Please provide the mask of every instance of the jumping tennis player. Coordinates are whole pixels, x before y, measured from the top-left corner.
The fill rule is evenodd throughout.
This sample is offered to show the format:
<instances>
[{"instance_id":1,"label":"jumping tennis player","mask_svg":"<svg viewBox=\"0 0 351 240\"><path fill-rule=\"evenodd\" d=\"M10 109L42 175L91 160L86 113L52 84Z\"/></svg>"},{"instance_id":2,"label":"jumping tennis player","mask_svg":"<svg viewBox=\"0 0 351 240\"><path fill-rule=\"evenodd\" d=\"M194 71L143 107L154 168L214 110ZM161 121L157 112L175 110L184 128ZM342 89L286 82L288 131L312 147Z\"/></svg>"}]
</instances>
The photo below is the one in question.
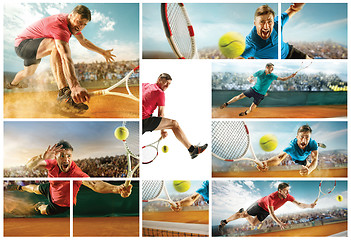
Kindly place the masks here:
<instances>
[{"instance_id":1,"label":"jumping tennis player","mask_svg":"<svg viewBox=\"0 0 351 240\"><path fill-rule=\"evenodd\" d=\"M267 4L259 7L256 11L254 17L254 27L251 31L246 37L246 41L245 42L246 46L244 52L239 58L273 59L278 59L278 16L275 17L275 12ZM281 59L306 59L310 58L309 56L283 41L283 37L281 34ZM305 4L303 3L293 3L281 16L282 31L283 31L283 27L289 19L301 10Z\"/></svg>"},{"instance_id":2,"label":"jumping tennis player","mask_svg":"<svg viewBox=\"0 0 351 240\"><path fill-rule=\"evenodd\" d=\"M170 119L164 117L165 103L165 95L164 91L171 85L172 79L170 75L166 73L162 73L158 78L156 83L152 84L148 83L142 83L142 124L143 134L148 131L151 132L155 130L161 130L161 134L162 138L166 138L168 134L166 129L171 129L178 140L187 148L190 155L192 159L196 157L200 154L207 148L208 144L205 144L201 146L191 145L185 134L181 128L176 120ZM156 117L152 116L153 113L158 106L158 116Z\"/></svg>"},{"instance_id":3,"label":"jumping tennis player","mask_svg":"<svg viewBox=\"0 0 351 240\"><path fill-rule=\"evenodd\" d=\"M289 146L283 150L280 154L269 159L265 161L262 161L263 167L257 166L258 170L263 171L268 171L269 166L277 166L289 155L291 156L293 163L301 165L300 176L306 176L315 170L318 165L318 147L326 148L326 145L322 143L317 143L315 140L311 139L312 131L311 127L308 125L303 125L298 129L296 138L290 141ZM311 160L309 163L307 159L311 154Z\"/></svg>"},{"instance_id":4,"label":"jumping tennis player","mask_svg":"<svg viewBox=\"0 0 351 240\"><path fill-rule=\"evenodd\" d=\"M232 221L242 218L246 218L249 223L253 226L255 226L262 222L269 214L275 222L279 225L282 230L288 224L283 222L275 215L275 211L282 206L288 201L292 202L299 207L304 209L307 208L314 208L317 203L307 204L296 201L294 197L289 194L290 187L288 183L280 183L278 186L278 191L272 193L260 199L256 202L251 205L246 211L242 208L237 212L228 218L221 221L218 227L220 234L223 235L223 230L226 224Z\"/></svg>"},{"instance_id":5,"label":"jumping tennis player","mask_svg":"<svg viewBox=\"0 0 351 240\"><path fill-rule=\"evenodd\" d=\"M18 56L24 59L24 70L18 72L12 82L6 86L8 89L25 87L20 82L25 78L34 74L39 65L41 58L50 55L50 59L52 72L57 84L59 91L57 99L62 110L73 112L81 113L87 110L88 106L83 103L89 100L89 95L86 89L81 87L76 76L69 43L71 36L74 35L80 44L84 47L100 54L109 62L114 61L113 57L116 57L111 53L114 49L108 50L101 49L85 38L81 32L91 20L91 12L86 6L77 5L70 14L58 14L44 18L26 28L15 40L15 50Z\"/></svg>"},{"instance_id":6,"label":"jumping tennis player","mask_svg":"<svg viewBox=\"0 0 351 240\"><path fill-rule=\"evenodd\" d=\"M51 146L41 155L32 158L25 166L29 169L34 169L44 167L48 170L48 178L58 178L63 177L68 178L72 177L89 178L89 176L80 169L72 160L73 147L66 141L61 140L61 141L51 147ZM49 203L47 204L40 202L34 206L36 211L43 215L53 215L62 213L70 209L70 181L54 181L50 180L49 183L44 183L39 185L31 184L24 186L19 185L11 186L10 189L14 187L17 191L24 191L40 195L44 195L47 199ZM101 193L112 193L119 194L124 198L128 197L131 194L132 184L127 187L123 184L118 186L101 181L97 181L73 181L73 195L74 197L73 202L76 206L78 192L81 185L82 184L96 192Z\"/></svg>"},{"instance_id":7,"label":"jumping tennis player","mask_svg":"<svg viewBox=\"0 0 351 240\"><path fill-rule=\"evenodd\" d=\"M257 79L256 84L252 87L244 92L234 97L227 102L221 105L220 110L226 107L230 104L246 97L251 98L251 96L254 100L249 109L245 110L245 111L240 113L239 116L244 116L248 114L254 110L260 103L264 98L271 84L274 80L278 80L285 81L289 79L294 77L297 73L294 73L287 77L279 77L272 73L274 69L274 63L267 63L264 70L260 70L255 73L248 78L248 80L251 84L256 76Z\"/></svg>"},{"instance_id":8,"label":"jumping tennis player","mask_svg":"<svg viewBox=\"0 0 351 240\"><path fill-rule=\"evenodd\" d=\"M184 207L190 206L200 198L201 195L208 204L209 202L209 181L207 180L203 182L202 185L196 192L189 196L179 201L175 202L175 203L177 207L173 207L171 204L171 209L174 211L178 212L182 210L183 206Z\"/></svg>"}]
</instances>

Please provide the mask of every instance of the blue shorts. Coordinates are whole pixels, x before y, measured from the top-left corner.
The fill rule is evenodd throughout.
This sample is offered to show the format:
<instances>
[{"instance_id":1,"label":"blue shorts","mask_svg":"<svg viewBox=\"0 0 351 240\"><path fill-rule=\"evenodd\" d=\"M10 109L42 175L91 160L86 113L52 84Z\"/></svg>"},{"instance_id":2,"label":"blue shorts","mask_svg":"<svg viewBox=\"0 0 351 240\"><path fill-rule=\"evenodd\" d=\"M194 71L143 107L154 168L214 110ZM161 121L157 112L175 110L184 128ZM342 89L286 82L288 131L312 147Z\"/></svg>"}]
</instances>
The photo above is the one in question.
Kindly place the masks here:
<instances>
[{"instance_id":1,"label":"blue shorts","mask_svg":"<svg viewBox=\"0 0 351 240\"><path fill-rule=\"evenodd\" d=\"M253 97L254 99L254 104L256 104L258 106L262 100L263 100L265 96L261 94L256 92L251 86L249 89L242 93L247 97L249 98Z\"/></svg>"}]
</instances>

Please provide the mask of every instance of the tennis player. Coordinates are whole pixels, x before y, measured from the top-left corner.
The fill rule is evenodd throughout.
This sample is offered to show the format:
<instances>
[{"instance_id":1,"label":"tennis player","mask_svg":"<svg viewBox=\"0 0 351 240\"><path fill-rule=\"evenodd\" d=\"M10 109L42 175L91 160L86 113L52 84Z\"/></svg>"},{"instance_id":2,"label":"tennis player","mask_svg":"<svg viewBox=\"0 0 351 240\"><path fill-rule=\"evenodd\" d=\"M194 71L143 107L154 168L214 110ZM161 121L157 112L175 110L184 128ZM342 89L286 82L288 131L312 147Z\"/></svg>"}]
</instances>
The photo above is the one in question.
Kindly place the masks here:
<instances>
[{"instance_id":1,"label":"tennis player","mask_svg":"<svg viewBox=\"0 0 351 240\"><path fill-rule=\"evenodd\" d=\"M256 11L254 17L254 26L250 33L246 36L246 40L245 42L246 46L244 52L239 58L273 59L278 59L278 16L275 17L275 12L267 4L259 7ZM283 41L283 37L281 34L281 59L303 59L310 58L309 56ZM289 19L301 10L305 4L303 3L293 3L281 16L282 31L283 31L283 27Z\"/></svg>"},{"instance_id":2,"label":"tennis player","mask_svg":"<svg viewBox=\"0 0 351 240\"><path fill-rule=\"evenodd\" d=\"M296 138L290 141L289 146L283 150L280 154L269 159L265 161L262 161L263 167L257 166L258 170L263 171L268 171L269 167L278 165L289 155L291 156L292 160L295 164L301 165L300 174L302 176L306 176L315 170L318 165L318 147L326 148L325 144L321 143L317 143L315 140L311 139L312 131L311 127L308 125L303 125L298 129ZM311 160L309 163L306 159L311 155Z\"/></svg>"},{"instance_id":3,"label":"tennis player","mask_svg":"<svg viewBox=\"0 0 351 240\"><path fill-rule=\"evenodd\" d=\"M220 110L226 107L230 104L242 99L246 97L254 99L252 104L251 104L250 108L239 114L239 116L244 116L248 114L254 110L260 103L264 98L271 84L274 80L278 80L285 81L289 79L295 77L296 73L291 74L290 76L284 77L279 77L273 73L274 67L274 63L267 63L264 70L260 70L255 73L248 78L248 80L250 83L254 82L254 78L257 78L256 84L252 87L244 92L234 97L227 102L221 105Z\"/></svg>"},{"instance_id":4,"label":"tennis player","mask_svg":"<svg viewBox=\"0 0 351 240\"><path fill-rule=\"evenodd\" d=\"M280 183L278 186L278 190L260 199L251 205L246 211L242 208L227 219L221 220L220 224L218 227L220 234L223 235L223 230L226 224L232 221L242 218L246 218L249 223L253 226L255 226L264 221L264 220L269 214L275 222L279 225L282 230L288 224L283 222L275 215L275 211L282 206L288 201L292 202L299 207L304 209L307 208L314 208L317 203L308 204L302 203L297 201L293 196L289 194L290 187L288 183Z\"/></svg>"},{"instance_id":5,"label":"tennis player","mask_svg":"<svg viewBox=\"0 0 351 240\"><path fill-rule=\"evenodd\" d=\"M51 147L51 146L41 155L32 158L25 166L29 169L46 168L48 171L48 178L58 178L62 177L67 178L75 177L82 178L89 178L89 176L80 169L72 160L73 147L66 141L61 140L61 141ZM70 181L56 181L50 180L49 183L44 183L39 185L31 184L24 186L18 185L14 188L19 191L24 191L40 195L44 195L47 199L49 203L48 204L40 202L35 205L35 210L44 215L53 215L62 213L70 209ZM123 184L118 186L101 181L73 181L73 202L75 206L77 202L77 196L79 189L82 184L96 192L101 193L112 193L119 194L125 198L131 194L132 184L127 187Z\"/></svg>"},{"instance_id":6,"label":"tennis player","mask_svg":"<svg viewBox=\"0 0 351 240\"><path fill-rule=\"evenodd\" d=\"M182 210L183 207L191 206L195 202L202 196L207 203L209 203L209 181L207 180L203 182L202 185L196 192L189 196L179 201L175 202L176 206L177 207L173 207L171 204L171 209L174 211L178 212Z\"/></svg>"},{"instance_id":7,"label":"tennis player","mask_svg":"<svg viewBox=\"0 0 351 240\"><path fill-rule=\"evenodd\" d=\"M89 95L86 89L81 87L76 76L69 43L71 36L74 35L80 44L84 47L100 54L109 62L114 61L113 57L116 57L111 53L114 49L108 50L101 49L85 38L81 32L91 20L91 12L86 6L77 5L70 14L59 14L50 16L42 19L26 28L15 40L15 50L18 56L24 59L24 70L18 72L12 82L5 86L9 89L23 87L22 80L34 74L37 69L42 58L46 56L50 55L51 68L59 90L58 96L57 100L62 109L69 112L81 113L87 110L88 106L83 103L89 100Z\"/></svg>"},{"instance_id":8,"label":"tennis player","mask_svg":"<svg viewBox=\"0 0 351 240\"><path fill-rule=\"evenodd\" d=\"M166 138L168 134L166 129L171 129L178 140L187 148L190 155L192 159L196 157L203 152L207 148L208 144L205 144L201 146L192 145L187 138L185 134L176 120L170 119L164 117L165 103L165 95L164 91L171 85L172 79L170 75L166 73L162 73L158 78L156 83L152 84L148 83L143 83L142 86L142 133L155 131L160 129L162 138ZM158 106L158 117L151 116Z\"/></svg>"}]
</instances>

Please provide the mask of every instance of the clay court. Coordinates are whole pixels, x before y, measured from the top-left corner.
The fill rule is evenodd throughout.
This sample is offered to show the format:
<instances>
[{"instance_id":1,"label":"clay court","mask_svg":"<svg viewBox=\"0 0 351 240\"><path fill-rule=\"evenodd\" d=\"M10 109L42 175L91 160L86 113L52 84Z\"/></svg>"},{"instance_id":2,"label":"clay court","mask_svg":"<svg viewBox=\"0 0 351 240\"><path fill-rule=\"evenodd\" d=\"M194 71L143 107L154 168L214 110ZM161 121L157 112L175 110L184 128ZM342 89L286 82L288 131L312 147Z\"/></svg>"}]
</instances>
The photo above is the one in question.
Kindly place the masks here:
<instances>
[{"instance_id":1,"label":"clay court","mask_svg":"<svg viewBox=\"0 0 351 240\"><path fill-rule=\"evenodd\" d=\"M49 91L47 92L10 92L4 93L4 118L139 118L139 103L124 97L114 96L99 96L91 98L88 104L89 108L84 114L71 114L61 111L57 106L57 91ZM139 92L139 87L130 87L132 92ZM127 93L124 87L116 90L123 93ZM97 89L93 89L88 91L93 91ZM139 95L135 96L139 98Z\"/></svg>"},{"instance_id":2,"label":"clay court","mask_svg":"<svg viewBox=\"0 0 351 240\"><path fill-rule=\"evenodd\" d=\"M266 233L254 235L251 236L254 237L321 237L330 236L347 230L347 222L343 222L341 223L337 223L324 225L320 226L304 228L288 230L273 232Z\"/></svg>"},{"instance_id":3,"label":"clay court","mask_svg":"<svg viewBox=\"0 0 351 240\"><path fill-rule=\"evenodd\" d=\"M258 178L273 177L285 177L305 178L307 177L303 176L300 175L298 170L293 170L295 171L269 171L265 172L255 171L244 171L238 172L240 171L232 172L214 172L212 173L212 177L249 177L253 178L258 177ZM339 177L347 177L347 168L340 168L336 169L326 169L316 170L311 173L308 177L334 177L332 178Z\"/></svg>"},{"instance_id":4,"label":"clay court","mask_svg":"<svg viewBox=\"0 0 351 240\"><path fill-rule=\"evenodd\" d=\"M239 113L244 112L248 108L238 107L230 107L222 109L216 108L212 108L212 117L215 118L336 118L340 117L345 118L347 117L347 105L326 105L322 106L300 106L278 107L259 107L249 114L243 117L239 117Z\"/></svg>"},{"instance_id":5,"label":"clay court","mask_svg":"<svg viewBox=\"0 0 351 240\"><path fill-rule=\"evenodd\" d=\"M165 212L143 212L143 220L161 221L172 222L190 223L207 224L209 223L209 212L207 211L182 211L178 212L169 211Z\"/></svg>"},{"instance_id":6,"label":"clay court","mask_svg":"<svg viewBox=\"0 0 351 240\"><path fill-rule=\"evenodd\" d=\"M4 236L7 237L60 237L70 237L70 218L4 218ZM73 236L79 237L84 236L139 236L139 217L98 217L94 218L74 218L73 232Z\"/></svg>"}]
</instances>

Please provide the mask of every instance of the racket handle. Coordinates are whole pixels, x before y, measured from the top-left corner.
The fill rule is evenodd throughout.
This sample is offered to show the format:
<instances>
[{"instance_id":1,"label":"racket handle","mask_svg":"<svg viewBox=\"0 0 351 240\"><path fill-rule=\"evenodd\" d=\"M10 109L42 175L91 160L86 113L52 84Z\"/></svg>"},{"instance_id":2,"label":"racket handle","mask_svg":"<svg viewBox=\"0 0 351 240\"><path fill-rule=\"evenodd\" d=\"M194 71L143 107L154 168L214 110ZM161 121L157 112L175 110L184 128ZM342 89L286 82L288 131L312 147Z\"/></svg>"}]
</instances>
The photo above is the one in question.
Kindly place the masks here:
<instances>
[{"instance_id":1,"label":"racket handle","mask_svg":"<svg viewBox=\"0 0 351 240\"><path fill-rule=\"evenodd\" d=\"M177 206L173 201L169 201L170 205L174 207L175 208L177 208Z\"/></svg>"},{"instance_id":2,"label":"racket handle","mask_svg":"<svg viewBox=\"0 0 351 240\"><path fill-rule=\"evenodd\" d=\"M126 186L124 187L128 187L130 184L131 180L126 180L124 185Z\"/></svg>"},{"instance_id":3,"label":"racket handle","mask_svg":"<svg viewBox=\"0 0 351 240\"><path fill-rule=\"evenodd\" d=\"M258 160L253 161L260 167L263 168L264 167L262 162Z\"/></svg>"},{"instance_id":4,"label":"racket handle","mask_svg":"<svg viewBox=\"0 0 351 240\"><path fill-rule=\"evenodd\" d=\"M104 91L102 90L98 90L100 91L89 92L90 97L98 96L103 95L104 95Z\"/></svg>"},{"instance_id":5,"label":"racket handle","mask_svg":"<svg viewBox=\"0 0 351 240\"><path fill-rule=\"evenodd\" d=\"M313 204L316 204L318 200L318 197L314 202Z\"/></svg>"}]
</instances>

